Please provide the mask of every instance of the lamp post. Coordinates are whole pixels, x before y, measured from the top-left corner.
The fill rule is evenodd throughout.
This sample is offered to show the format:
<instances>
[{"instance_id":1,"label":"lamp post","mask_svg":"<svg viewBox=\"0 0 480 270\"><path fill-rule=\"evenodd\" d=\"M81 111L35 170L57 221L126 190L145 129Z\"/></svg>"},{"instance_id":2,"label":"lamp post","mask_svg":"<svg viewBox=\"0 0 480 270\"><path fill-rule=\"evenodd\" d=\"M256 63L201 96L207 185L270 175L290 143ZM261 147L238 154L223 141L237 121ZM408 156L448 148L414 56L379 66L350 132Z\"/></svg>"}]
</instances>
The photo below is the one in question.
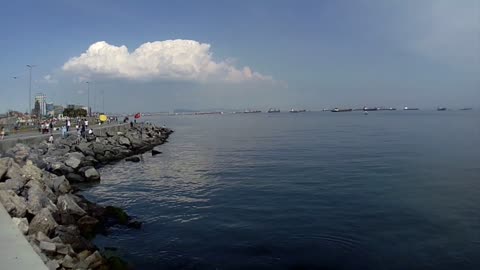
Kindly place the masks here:
<instances>
[{"instance_id":1,"label":"lamp post","mask_svg":"<svg viewBox=\"0 0 480 270\"><path fill-rule=\"evenodd\" d=\"M28 112L31 117L31 93L32 77L32 68L36 66L34 65L28 64L30 65L26 65L29 69L29 110Z\"/></svg>"},{"instance_id":2,"label":"lamp post","mask_svg":"<svg viewBox=\"0 0 480 270\"><path fill-rule=\"evenodd\" d=\"M87 86L87 100L88 98L87 110L88 116L91 117L90 102L90 85L89 87L90 82L88 81L86 82Z\"/></svg>"}]
</instances>

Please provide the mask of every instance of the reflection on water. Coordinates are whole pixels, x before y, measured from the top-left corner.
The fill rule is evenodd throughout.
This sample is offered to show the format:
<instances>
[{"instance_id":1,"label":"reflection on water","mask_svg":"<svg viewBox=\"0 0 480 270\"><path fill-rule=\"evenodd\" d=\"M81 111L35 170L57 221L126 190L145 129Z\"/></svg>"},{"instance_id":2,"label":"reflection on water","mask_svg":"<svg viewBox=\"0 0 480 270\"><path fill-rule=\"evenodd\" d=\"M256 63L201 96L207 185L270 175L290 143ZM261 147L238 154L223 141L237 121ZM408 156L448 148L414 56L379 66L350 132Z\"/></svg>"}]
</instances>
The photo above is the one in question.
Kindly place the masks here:
<instances>
[{"instance_id":1,"label":"reflection on water","mask_svg":"<svg viewBox=\"0 0 480 270\"><path fill-rule=\"evenodd\" d=\"M139 269L447 269L480 269L480 260L477 255L480 250L480 195L480 127L477 112L449 112L441 114L434 112L399 112L370 113L367 118L361 114L332 114L328 113L231 115L215 116L185 116L154 118L149 120L165 123L176 130L168 143L159 147L163 153L153 157L147 152L140 163L120 163L102 168L102 182L86 191L85 195L99 202L118 205L145 222L141 231L117 228L107 237L99 237L96 242L101 246L117 246L122 254Z\"/></svg>"}]
</instances>

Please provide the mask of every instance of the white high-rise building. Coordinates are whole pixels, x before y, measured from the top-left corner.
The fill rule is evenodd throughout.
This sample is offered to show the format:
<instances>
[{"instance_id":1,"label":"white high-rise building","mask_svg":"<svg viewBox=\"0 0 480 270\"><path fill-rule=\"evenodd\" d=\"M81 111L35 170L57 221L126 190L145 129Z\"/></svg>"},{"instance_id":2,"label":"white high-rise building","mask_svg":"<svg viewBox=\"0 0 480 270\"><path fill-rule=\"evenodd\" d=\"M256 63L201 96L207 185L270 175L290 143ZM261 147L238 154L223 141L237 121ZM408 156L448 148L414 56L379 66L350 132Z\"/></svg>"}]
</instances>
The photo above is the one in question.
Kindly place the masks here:
<instances>
[{"instance_id":1,"label":"white high-rise building","mask_svg":"<svg viewBox=\"0 0 480 270\"><path fill-rule=\"evenodd\" d=\"M47 114L46 105L47 96L45 94L41 93L37 93L35 96L35 101L34 105L38 100L40 106L40 110L39 114L43 116Z\"/></svg>"}]
</instances>

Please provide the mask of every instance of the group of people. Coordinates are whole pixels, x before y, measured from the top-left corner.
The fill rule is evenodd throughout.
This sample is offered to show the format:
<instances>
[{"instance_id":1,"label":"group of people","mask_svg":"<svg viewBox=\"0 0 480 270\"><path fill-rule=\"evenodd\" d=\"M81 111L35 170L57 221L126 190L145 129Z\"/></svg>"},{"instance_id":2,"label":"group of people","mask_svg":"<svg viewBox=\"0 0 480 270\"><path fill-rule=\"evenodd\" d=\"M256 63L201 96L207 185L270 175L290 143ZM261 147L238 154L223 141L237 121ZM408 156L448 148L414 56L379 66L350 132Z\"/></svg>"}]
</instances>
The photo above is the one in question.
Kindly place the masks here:
<instances>
[{"instance_id":1,"label":"group of people","mask_svg":"<svg viewBox=\"0 0 480 270\"><path fill-rule=\"evenodd\" d=\"M86 138L87 136L88 135L93 134L93 130L89 127L89 123L88 119L77 118L76 121L77 122L75 126L78 139L79 140L82 138ZM70 133L72 124L72 120L70 118L66 118L64 125L60 128L62 138L66 138ZM51 131L51 134L48 140L49 143L53 143L54 141L53 133ZM51 127L52 127L53 130L53 124Z\"/></svg>"}]
</instances>

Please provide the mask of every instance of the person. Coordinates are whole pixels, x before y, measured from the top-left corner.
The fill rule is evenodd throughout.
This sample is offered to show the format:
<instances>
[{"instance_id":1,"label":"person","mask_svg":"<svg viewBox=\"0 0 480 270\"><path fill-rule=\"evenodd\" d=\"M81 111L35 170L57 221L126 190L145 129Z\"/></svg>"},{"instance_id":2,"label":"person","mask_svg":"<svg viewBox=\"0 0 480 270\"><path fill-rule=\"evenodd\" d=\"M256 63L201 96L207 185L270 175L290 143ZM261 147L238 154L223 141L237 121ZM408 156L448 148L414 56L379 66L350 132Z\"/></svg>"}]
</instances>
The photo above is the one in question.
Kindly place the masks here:
<instances>
[{"instance_id":1,"label":"person","mask_svg":"<svg viewBox=\"0 0 480 270\"><path fill-rule=\"evenodd\" d=\"M81 136L84 138L86 138L86 127L84 123L81 128Z\"/></svg>"},{"instance_id":2,"label":"person","mask_svg":"<svg viewBox=\"0 0 480 270\"><path fill-rule=\"evenodd\" d=\"M53 134L53 121L54 120L50 121L49 128L50 130L50 134Z\"/></svg>"},{"instance_id":3,"label":"person","mask_svg":"<svg viewBox=\"0 0 480 270\"><path fill-rule=\"evenodd\" d=\"M87 129L89 124L89 123L87 119L84 120L85 126Z\"/></svg>"},{"instance_id":4,"label":"person","mask_svg":"<svg viewBox=\"0 0 480 270\"><path fill-rule=\"evenodd\" d=\"M130 121L130 127L133 128L133 124L134 125L132 121Z\"/></svg>"},{"instance_id":5,"label":"person","mask_svg":"<svg viewBox=\"0 0 480 270\"><path fill-rule=\"evenodd\" d=\"M66 126L62 126L61 130L62 136L62 138L66 138L67 128Z\"/></svg>"},{"instance_id":6,"label":"person","mask_svg":"<svg viewBox=\"0 0 480 270\"><path fill-rule=\"evenodd\" d=\"M68 133L71 125L71 123L70 119L67 119L66 125L67 123L66 128L66 130Z\"/></svg>"},{"instance_id":7,"label":"person","mask_svg":"<svg viewBox=\"0 0 480 270\"><path fill-rule=\"evenodd\" d=\"M54 139L53 134L51 134L48 140L49 143L53 144L54 143Z\"/></svg>"},{"instance_id":8,"label":"person","mask_svg":"<svg viewBox=\"0 0 480 270\"><path fill-rule=\"evenodd\" d=\"M88 130L88 134L91 135L93 134L93 130L91 128Z\"/></svg>"},{"instance_id":9,"label":"person","mask_svg":"<svg viewBox=\"0 0 480 270\"><path fill-rule=\"evenodd\" d=\"M3 126L2 126L0 130L0 140L3 140L5 135L5 130Z\"/></svg>"}]
</instances>

